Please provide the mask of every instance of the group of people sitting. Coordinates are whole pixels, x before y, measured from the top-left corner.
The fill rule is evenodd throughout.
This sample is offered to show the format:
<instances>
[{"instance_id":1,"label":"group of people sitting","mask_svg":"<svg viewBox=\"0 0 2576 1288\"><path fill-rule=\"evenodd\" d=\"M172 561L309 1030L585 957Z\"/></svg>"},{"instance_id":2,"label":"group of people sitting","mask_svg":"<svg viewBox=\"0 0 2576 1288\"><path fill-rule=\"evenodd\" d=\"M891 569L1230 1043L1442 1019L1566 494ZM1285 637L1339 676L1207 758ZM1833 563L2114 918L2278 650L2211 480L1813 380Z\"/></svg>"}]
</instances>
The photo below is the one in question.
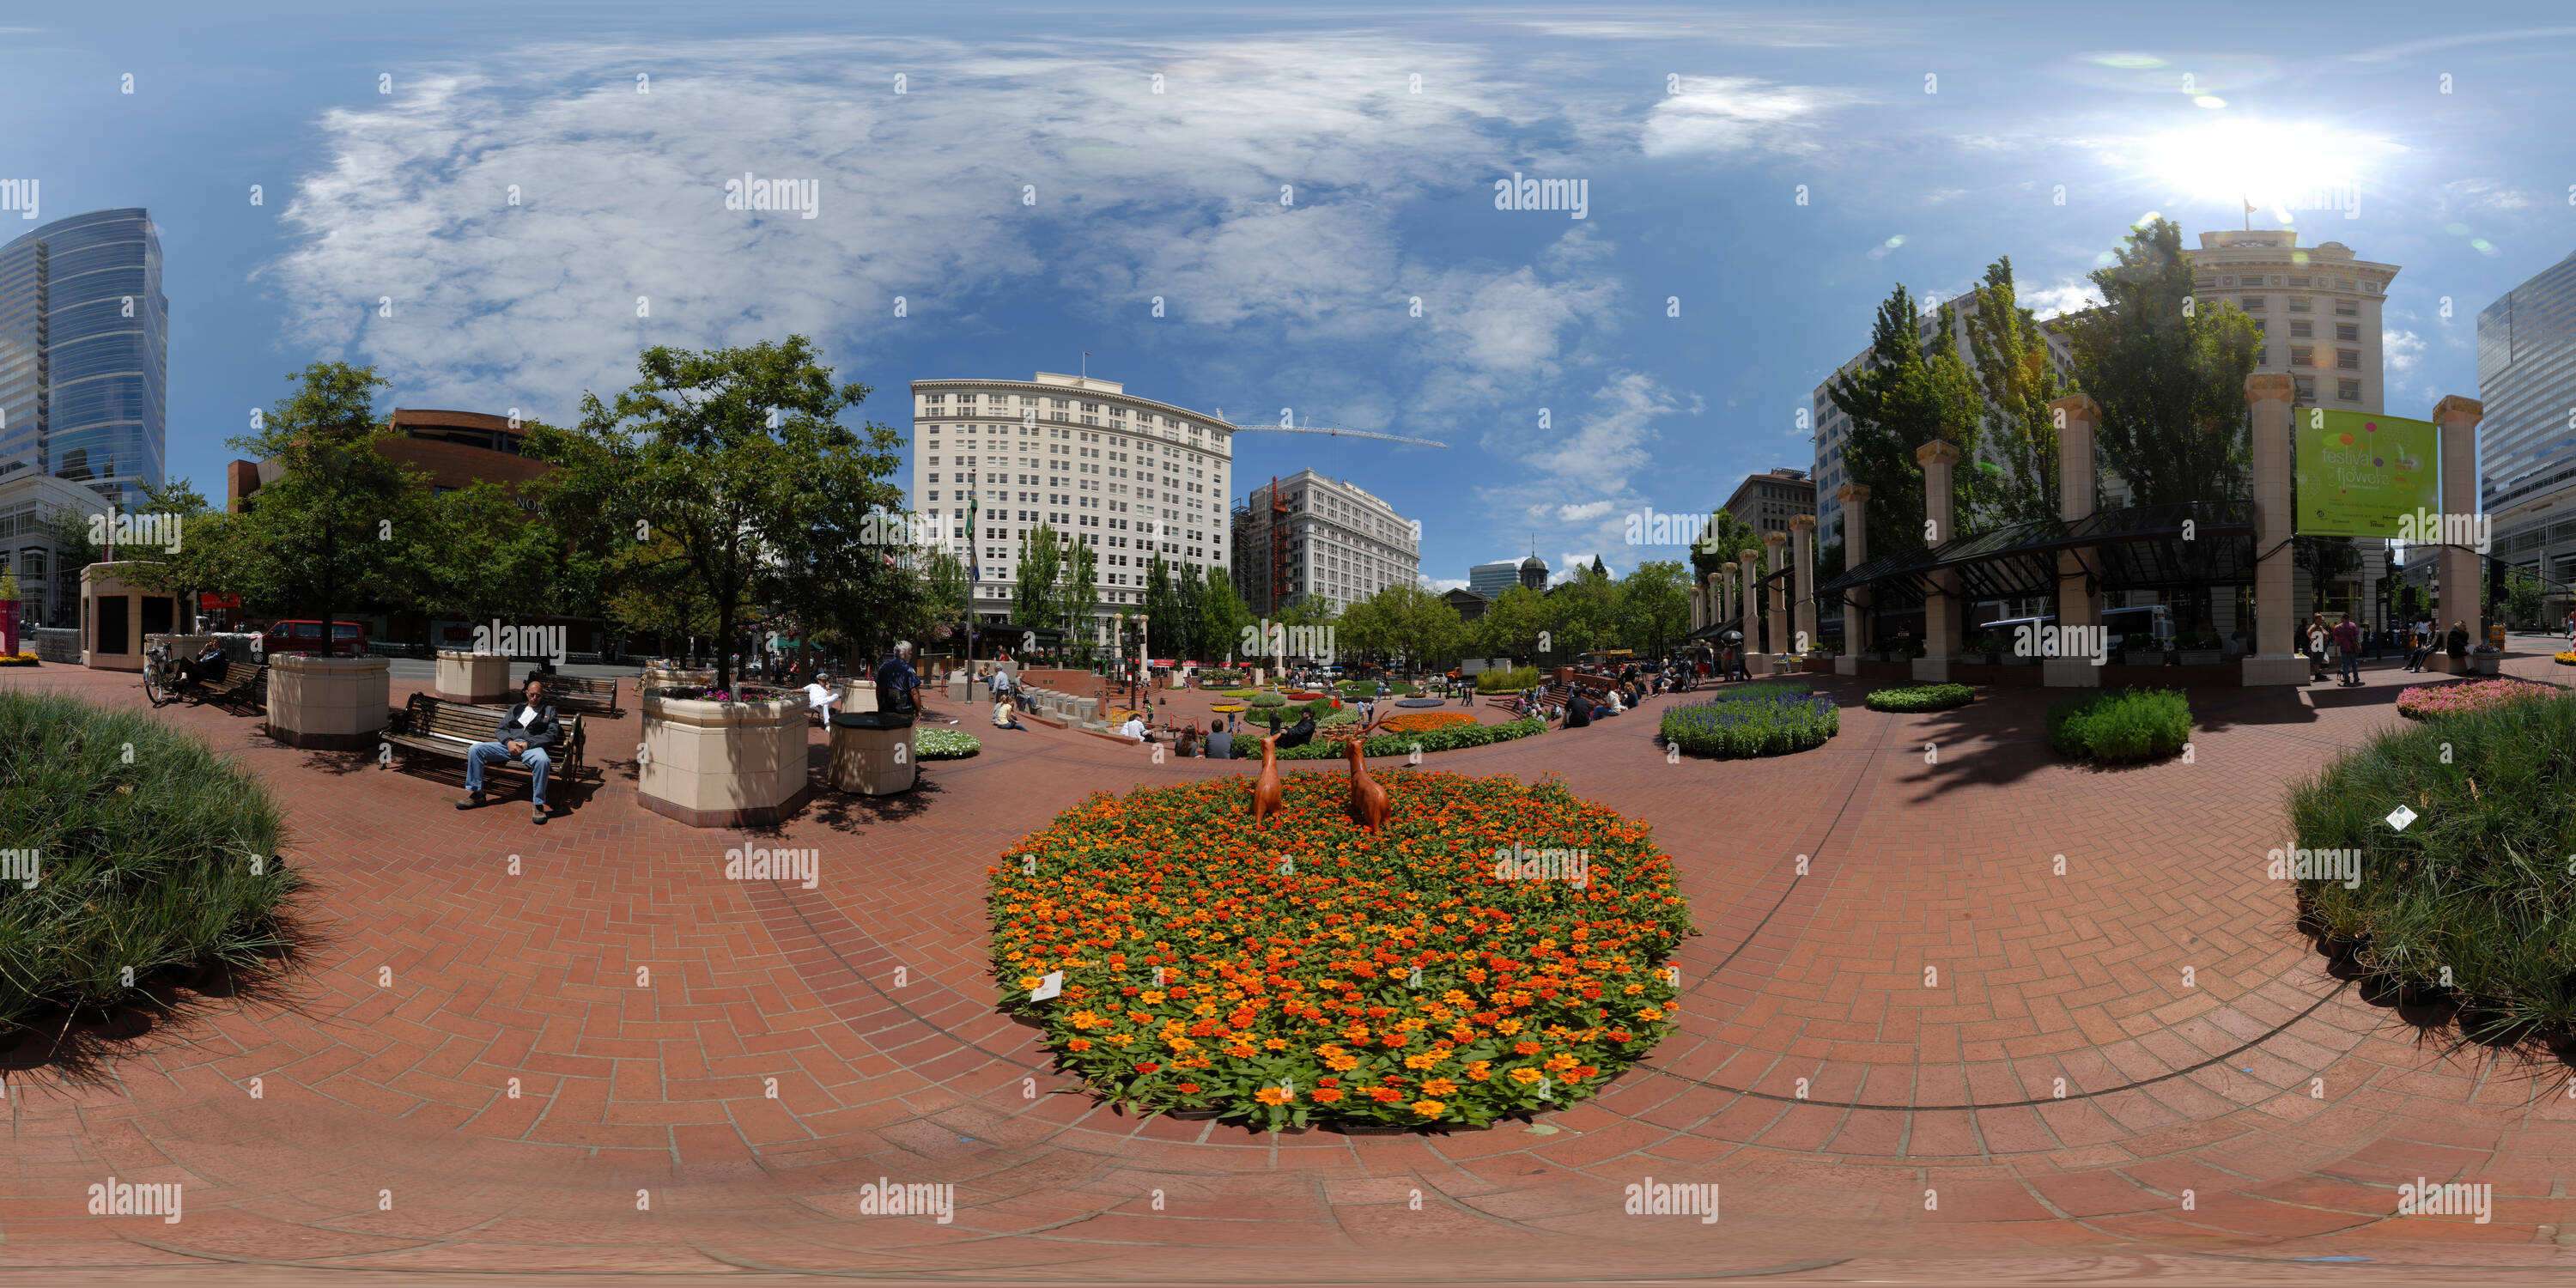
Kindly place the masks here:
<instances>
[{"instance_id":1,"label":"group of people sitting","mask_svg":"<svg viewBox=\"0 0 2576 1288\"><path fill-rule=\"evenodd\" d=\"M1148 726L1142 713L1131 713L1129 720L1118 727L1119 735L1141 743L1157 743L1169 737L1176 756L1185 758L1237 759L1232 728L1224 717L1215 718L1211 731L1201 735L1194 722L1177 730L1155 731ZM1280 748L1301 745L1313 737L1314 722L1310 713L1287 733L1281 734ZM1273 732L1279 731L1274 717Z\"/></svg>"},{"instance_id":2,"label":"group of people sitting","mask_svg":"<svg viewBox=\"0 0 2576 1288\"><path fill-rule=\"evenodd\" d=\"M2447 633L2437 633L2431 620L2423 620L2416 623L2410 632L2412 639L2404 671L2421 672L2437 648L2452 660L2454 672L2463 668L2470 645L2470 635L2463 621L2456 619Z\"/></svg>"}]
</instances>

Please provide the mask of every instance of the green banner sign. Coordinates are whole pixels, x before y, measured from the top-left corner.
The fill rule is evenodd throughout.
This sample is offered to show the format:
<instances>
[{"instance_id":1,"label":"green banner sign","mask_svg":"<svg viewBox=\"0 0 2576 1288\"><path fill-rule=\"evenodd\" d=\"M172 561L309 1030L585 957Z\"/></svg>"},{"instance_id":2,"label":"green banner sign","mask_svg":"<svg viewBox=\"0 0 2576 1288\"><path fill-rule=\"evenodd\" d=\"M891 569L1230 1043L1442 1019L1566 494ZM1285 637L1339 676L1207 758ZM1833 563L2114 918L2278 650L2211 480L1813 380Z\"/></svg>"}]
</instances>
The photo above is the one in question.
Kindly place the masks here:
<instances>
[{"instance_id":1,"label":"green banner sign","mask_svg":"<svg viewBox=\"0 0 2576 1288\"><path fill-rule=\"evenodd\" d=\"M2296 494L2296 534L2399 539L2401 520L2422 511L2438 511L2438 427L2429 422L2367 413L2302 408L2294 412Z\"/></svg>"}]
</instances>

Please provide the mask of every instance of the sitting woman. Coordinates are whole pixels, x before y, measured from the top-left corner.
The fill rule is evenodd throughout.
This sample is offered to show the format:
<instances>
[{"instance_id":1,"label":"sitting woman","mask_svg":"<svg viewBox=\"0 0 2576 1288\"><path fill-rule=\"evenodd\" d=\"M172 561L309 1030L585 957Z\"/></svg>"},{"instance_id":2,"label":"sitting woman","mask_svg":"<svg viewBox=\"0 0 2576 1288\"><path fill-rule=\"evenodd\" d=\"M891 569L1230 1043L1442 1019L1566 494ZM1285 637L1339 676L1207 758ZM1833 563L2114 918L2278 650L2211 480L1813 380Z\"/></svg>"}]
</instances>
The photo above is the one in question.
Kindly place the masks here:
<instances>
[{"instance_id":1,"label":"sitting woman","mask_svg":"<svg viewBox=\"0 0 2576 1288\"><path fill-rule=\"evenodd\" d=\"M992 723L996 728L1019 729L1026 728L1016 719L1016 711L1011 701L1006 698L995 703L992 715Z\"/></svg>"},{"instance_id":2,"label":"sitting woman","mask_svg":"<svg viewBox=\"0 0 2576 1288\"><path fill-rule=\"evenodd\" d=\"M1180 732L1176 746L1176 754L1184 759L1199 756L1199 740L1200 736L1194 722Z\"/></svg>"}]
</instances>

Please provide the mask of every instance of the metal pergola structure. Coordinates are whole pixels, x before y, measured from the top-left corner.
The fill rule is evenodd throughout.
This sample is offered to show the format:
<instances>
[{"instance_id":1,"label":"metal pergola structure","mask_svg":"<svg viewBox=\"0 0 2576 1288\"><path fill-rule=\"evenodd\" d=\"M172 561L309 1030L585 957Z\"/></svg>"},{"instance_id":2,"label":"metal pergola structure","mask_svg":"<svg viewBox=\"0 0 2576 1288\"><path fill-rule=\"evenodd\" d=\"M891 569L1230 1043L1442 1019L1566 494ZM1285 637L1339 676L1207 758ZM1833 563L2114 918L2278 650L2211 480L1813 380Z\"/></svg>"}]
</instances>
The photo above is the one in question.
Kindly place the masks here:
<instances>
[{"instance_id":1,"label":"metal pergola structure","mask_svg":"<svg viewBox=\"0 0 2576 1288\"><path fill-rule=\"evenodd\" d=\"M1821 610L1851 606L1850 592L1865 587L1871 591L1870 609L1876 616L1918 610L1945 573L1954 586L1953 598L1967 602L2055 595L2059 588L2060 554L2072 551L2084 571L2086 593L2253 584L2257 558L2251 502L2227 501L2124 507L2071 521L2049 517L2008 525L1990 532L1882 556L1817 587L1815 595Z\"/></svg>"}]
</instances>

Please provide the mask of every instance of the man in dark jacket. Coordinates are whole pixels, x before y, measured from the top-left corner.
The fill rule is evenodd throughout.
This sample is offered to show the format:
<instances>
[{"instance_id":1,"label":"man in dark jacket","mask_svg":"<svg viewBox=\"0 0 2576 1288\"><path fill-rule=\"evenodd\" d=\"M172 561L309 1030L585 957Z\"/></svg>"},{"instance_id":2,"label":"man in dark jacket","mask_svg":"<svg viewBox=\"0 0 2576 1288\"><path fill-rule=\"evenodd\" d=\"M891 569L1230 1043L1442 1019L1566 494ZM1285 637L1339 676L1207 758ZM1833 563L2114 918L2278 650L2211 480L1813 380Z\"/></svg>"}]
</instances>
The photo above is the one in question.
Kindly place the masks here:
<instances>
[{"instance_id":1,"label":"man in dark jacket","mask_svg":"<svg viewBox=\"0 0 2576 1288\"><path fill-rule=\"evenodd\" d=\"M1207 753L1208 758L1227 759L1234 758L1233 747L1233 736L1229 731L1228 721L1221 716L1215 720L1213 730L1207 738Z\"/></svg>"},{"instance_id":2,"label":"man in dark jacket","mask_svg":"<svg viewBox=\"0 0 2576 1288\"><path fill-rule=\"evenodd\" d=\"M524 683L522 700L513 704L504 716L496 739L474 744L467 753L467 798L456 803L458 809L476 808L484 804L483 776L485 764L497 761L518 763L528 768L532 782L533 824L544 825L548 818L545 800L546 779L552 762L547 749L556 746L562 736L555 709L547 700L541 679L533 675Z\"/></svg>"}]
</instances>

